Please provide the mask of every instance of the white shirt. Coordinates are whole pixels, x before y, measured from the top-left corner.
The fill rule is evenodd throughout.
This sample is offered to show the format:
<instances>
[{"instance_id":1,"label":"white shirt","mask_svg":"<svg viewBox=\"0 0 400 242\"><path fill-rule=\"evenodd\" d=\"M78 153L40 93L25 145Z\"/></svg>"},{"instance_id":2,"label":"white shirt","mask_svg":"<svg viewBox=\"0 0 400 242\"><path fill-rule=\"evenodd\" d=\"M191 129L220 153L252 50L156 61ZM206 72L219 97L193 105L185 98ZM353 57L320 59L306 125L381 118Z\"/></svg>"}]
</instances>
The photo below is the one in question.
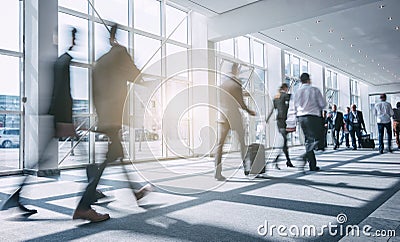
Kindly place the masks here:
<instances>
[{"instance_id":1,"label":"white shirt","mask_svg":"<svg viewBox=\"0 0 400 242\"><path fill-rule=\"evenodd\" d=\"M382 101L375 104L375 114L377 122L378 123L386 124L391 122L391 118L394 114L392 107L390 103L385 101Z\"/></svg>"},{"instance_id":2,"label":"white shirt","mask_svg":"<svg viewBox=\"0 0 400 242\"><path fill-rule=\"evenodd\" d=\"M311 84L303 84L297 91L294 96L295 111L297 116L313 115L314 116L321 116L321 112L324 107L326 106L326 102L319 89L310 85Z\"/></svg>"}]
</instances>

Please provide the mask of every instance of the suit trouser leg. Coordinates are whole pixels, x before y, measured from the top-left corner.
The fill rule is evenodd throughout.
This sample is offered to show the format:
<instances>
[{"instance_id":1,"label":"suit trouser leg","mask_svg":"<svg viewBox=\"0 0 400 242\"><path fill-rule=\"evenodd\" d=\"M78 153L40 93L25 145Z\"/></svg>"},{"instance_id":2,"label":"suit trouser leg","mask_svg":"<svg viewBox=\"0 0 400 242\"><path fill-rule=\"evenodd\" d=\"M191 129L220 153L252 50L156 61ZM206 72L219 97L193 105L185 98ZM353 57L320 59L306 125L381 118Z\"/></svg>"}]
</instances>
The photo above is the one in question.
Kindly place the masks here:
<instances>
[{"instance_id":1,"label":"suit trouser leg","mask_svg":"<svg viewBox=\"0 0 400 242\"><path fill-rule=\"evenodd\" d=\"M384 124L379 123L377 124L378 126L378 133L379 147L379 151L383 151L384 149L384 144L383 140L384 136Z\"/></svg>"},{"instance_id":2,"label":"suit trouser leg","mask_svg":"<svg viewBox=\"0 0 400 242\"><path fill-rule=\"evenodd\" d=\"M110 142L108 147L108 151L106 155L106 160L98 166L98 169L96 173L93 177L89 178L89 182L84 193L83 194L81 199L77 207L77 210L86 210L90 209L92 204L96 201L96 189L104 170L108 163L113 161L123 156L123 151L119 136L119 128L109 130L106 134L110 137Z\"/></svg>"},{"instance_id":3,"label":"suit trouser leg","mask_svg":"<svg viewBox=\"0 0 400 242\"><path fill-rule=\"evenodd\" d=\"M221 163L222 157L223 148L225 141L225 140L230 129L230 127L228 123L224 122L225 123L220 123L218 124L219 130L219 136L218 141L216 154L215 161L215 176L221 176L222 174L222 161Z\"/></svg>"},{"instance_id":4,"label":"suit trouser leg","mask_svg":"<svg viewBox=\"0 0 400 242\"><path fill-rule=\"evenodd\" d=\"M396 141L397 146L400 147L400 136L399 138L400 132L400 122L396 121L393 121L393 128Z\"/></svg>"},{"instance_id":5,"label":"suit trouser leg","mask_svg":"<svg viewBox=\"0 0 400 242\"><path fill-rule=\"evenodd\" d=\"M318 139L318 133L317 135L319 125L320 123L320 119L319 117L311 116L302 116L304 117L299 117L299 122L305 136L305 146L306 152L301 156L306 157L306 158L309 162L309 166L310 170L314 170L316 167L316 160L314 150L318 145L319 140Z\"/></svg>"}]
</instances>

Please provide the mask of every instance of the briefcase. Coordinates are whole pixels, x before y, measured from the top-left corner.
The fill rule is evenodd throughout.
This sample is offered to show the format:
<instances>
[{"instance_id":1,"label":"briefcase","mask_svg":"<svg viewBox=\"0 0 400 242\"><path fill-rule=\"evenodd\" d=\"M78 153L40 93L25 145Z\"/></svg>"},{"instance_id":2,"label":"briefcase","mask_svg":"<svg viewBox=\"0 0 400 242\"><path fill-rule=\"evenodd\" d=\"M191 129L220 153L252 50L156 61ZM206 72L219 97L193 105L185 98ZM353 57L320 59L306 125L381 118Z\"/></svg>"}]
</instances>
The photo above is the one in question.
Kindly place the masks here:
<instances>
[{"instance_id":1,"label":"briefcase","mask_svg":"<svg viewBox=\"0 0 400 242\"><path fill-rule=\"evenodd\" d=\"M265 149L263 145L258 143L254 143L250 145L249 145L245 156L244 163L244 171L245 175L252 174L261 174L265 173L266 162L265 161Z\"/></svg>"},{"instance_id":2,"label":"briefcase","mask_svg":"<svg viewBox=\"0 0 400 242\"><path fill-rule=\"evenodd\" d=\"M370 138L370 134L362 134L361 137L361 147L364 148L370 148L374 149L375 148L375 144L374 140Z\"/></svg>"}]
</instances>

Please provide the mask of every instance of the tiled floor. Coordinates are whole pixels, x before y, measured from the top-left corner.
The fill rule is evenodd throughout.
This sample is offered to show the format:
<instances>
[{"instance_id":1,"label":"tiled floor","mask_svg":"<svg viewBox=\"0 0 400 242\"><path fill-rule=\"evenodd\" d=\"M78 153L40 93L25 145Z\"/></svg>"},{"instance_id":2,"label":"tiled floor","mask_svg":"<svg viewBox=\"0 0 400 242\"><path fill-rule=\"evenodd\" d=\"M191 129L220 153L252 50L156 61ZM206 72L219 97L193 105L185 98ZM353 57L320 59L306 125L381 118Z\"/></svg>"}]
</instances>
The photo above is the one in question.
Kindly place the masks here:
<instances>
[{"instance_id":1,"label":"tiled floor","mask_svg":"<svg viewBox=\"0 0 400 242\"><path fill-rule=\"evenodd\" d=\"M230 177L226 183L213 180L213 162L211 158L141 163L135 165L136 171L133 166L126 166L131 180L144 183L149 180L155 187L155 191L141 201L139 207L132 194L123 168L119 166L108 167L98 188L111 197L113 201L94 206L97 211L110 213L111 219L105 222L92 224L81 220L72 221L71 216L86 183L86 174L84 170L63 170L59 178L45 178L31 177L22 194L24 203L37 209L38 213L29 217L24 217L12 210L0 212L2 229L0 235L0 241L64 241L68 240L91 241L259 241L337 241L341 239L345 241L395 241L400 239L396 236L376 237L368 237L362 234L358 237L341 235L340 230L335 236L322 226L330 224L338 228L350 225L371 225L371 233L377 230L395 230L400 236L400 151L379 155L377 151L365 150L354 151L343 149L336 151L330 150L317 154L318 164L322 167L322 172L304 172L299 168L284 168L284 160L280 161L281 170L269 168L263 178L248 178L243 175L238 154L225 155L223 175ZM21 178L17 176L0 177L0 199L4 199L9 193L13 191ZM297 158L302 151L301 147L289 150L297 167L302 163ZM301 236L304 230L305 235L313 225L319 235ZM346 216L347 221L341 225L336 219L339 214ZM266 224L273 234L262 235Z\"/></svg>"}]
</instances>

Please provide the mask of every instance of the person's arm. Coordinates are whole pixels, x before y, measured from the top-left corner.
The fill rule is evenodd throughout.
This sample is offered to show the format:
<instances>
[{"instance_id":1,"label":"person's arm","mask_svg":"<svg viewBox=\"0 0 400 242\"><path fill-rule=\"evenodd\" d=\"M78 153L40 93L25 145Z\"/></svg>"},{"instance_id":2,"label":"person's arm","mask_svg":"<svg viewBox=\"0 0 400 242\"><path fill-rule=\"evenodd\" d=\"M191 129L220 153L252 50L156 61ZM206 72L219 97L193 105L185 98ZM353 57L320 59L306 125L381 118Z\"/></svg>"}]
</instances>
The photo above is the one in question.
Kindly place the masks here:
<instances>
[{"instance_id":1,"label":"person's arm","mask_svg":"<svg viewBox=\"0 0 400 242\"><path fill-rule=\"evenodd\" d=\"M234 89L234 94L233 94L238 103L239 103L240 107L252 116L255 116L256 114L256 112L252 110L250 110L247 106L244 101L243 95L243 91L241 85L236 85L236 87Z\"/></svg>"},{"instance_id":2,"label":"person's arm","mask_svg":"<svg viewBox=\"0 0 400 242\"><path fill-rule=\"evenodd\" d=\"M363 114L360 110L359 112L360 118L360 123L362 127L362 129L366 131L366 126L364 121Z\"/></svg>"},{"instance_id":3,"label":"person's arm","mask_svg":"<svg viewBox=\"0 0 400 242\"><path fill-rule=\"evenodd\" d=\"M393 108L392 107L390 103L389 104L390 116L391 118L394 114Z\"/></svg>"},{"instance_id":4,"label":"person's arm","mask_svg":"<svg viewBox=\"0 0 400 242\"><path fill-rule=\"evenodd\" d=\"M321 110L325 108L327 104L325 99L322 95L321 91L320 90L316 88L317 98L318 103Z\"/></svg>"}]
</instances>

